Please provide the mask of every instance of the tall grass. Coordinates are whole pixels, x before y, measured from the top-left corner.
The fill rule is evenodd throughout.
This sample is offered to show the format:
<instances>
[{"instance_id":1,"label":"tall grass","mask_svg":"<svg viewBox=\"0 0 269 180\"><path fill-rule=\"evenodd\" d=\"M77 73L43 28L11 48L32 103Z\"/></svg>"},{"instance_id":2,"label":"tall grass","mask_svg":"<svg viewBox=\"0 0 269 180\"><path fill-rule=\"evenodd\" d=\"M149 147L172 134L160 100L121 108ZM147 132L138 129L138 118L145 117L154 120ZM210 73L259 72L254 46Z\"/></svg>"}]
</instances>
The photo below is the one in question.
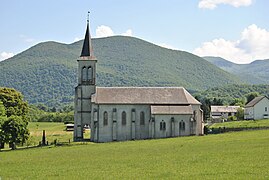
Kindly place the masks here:
<instances>
[{"instance_id":1,"label":"tall grass","mask_svg":"<svg viewBox=\"0 0 269 180\"><path fill-rule=\"evenodd\" d=\"M269 127L269 119L265 119L263 120L249 120L239 121L235 121L220 123L214 123L214 124L209 127L211 128L220 128L218 127L224 128L222 127L229 128L258 128Z\"/></svg>"}]
</instances>

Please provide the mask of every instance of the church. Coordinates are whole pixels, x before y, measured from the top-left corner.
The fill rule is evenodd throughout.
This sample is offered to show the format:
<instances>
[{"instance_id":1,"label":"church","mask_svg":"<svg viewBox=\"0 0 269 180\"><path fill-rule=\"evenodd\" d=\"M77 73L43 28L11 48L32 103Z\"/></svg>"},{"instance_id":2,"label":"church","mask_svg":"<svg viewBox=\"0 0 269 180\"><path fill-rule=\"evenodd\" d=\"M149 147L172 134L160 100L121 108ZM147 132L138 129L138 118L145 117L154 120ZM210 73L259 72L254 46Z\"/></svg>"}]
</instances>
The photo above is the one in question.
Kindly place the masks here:
<instances>
[{"instance_id":1,"label":"church","mask_svg":"<svg viewBox=\"0 0 269 180\"><path fill-rule=\"evenodd\" d=\"M96 87L96 69L97 59L93 54L89 25L88 20L86 32L80 57L78 59L78 84L75 90L74 141L85 141L89 140L93 142L102 142L121 141L145 139L165 138L172 137L196 135L203 135L203 112L201 109L201 103L194 98L187 90L182 87ZM90 125L90 139L84 138L84 128Z\"/></svg>"}]
</instances>

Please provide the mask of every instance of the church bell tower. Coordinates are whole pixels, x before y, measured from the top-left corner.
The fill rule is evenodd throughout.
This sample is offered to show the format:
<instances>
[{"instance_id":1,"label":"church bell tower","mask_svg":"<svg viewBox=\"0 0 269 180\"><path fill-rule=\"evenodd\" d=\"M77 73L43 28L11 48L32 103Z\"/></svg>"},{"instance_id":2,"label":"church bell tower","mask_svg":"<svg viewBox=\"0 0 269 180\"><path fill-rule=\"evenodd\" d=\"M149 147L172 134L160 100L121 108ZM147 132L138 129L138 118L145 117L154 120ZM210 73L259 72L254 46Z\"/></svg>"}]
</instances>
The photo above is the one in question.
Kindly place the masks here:
<instances>
[{"instance_id":1,"label":"church bell tower","mask_svg":"<svg viewBox=\"0 0 269 180\"><path fill-rule=\"evenodd\" d=\"M83 135L83 128L86 126L91 126L90 121L91 123L91 95L96 93L96 66L97 60L95 56L94 58L93 51L90 34L89 23L89 19L88 17L87 23L87 27L85 36L82 49L81 54L77 61L78 61L78 84L75 90L74 111L75 109L74 120L74 141L81 141L85 140L84 136Z\"/></svg>"}]
</instances>

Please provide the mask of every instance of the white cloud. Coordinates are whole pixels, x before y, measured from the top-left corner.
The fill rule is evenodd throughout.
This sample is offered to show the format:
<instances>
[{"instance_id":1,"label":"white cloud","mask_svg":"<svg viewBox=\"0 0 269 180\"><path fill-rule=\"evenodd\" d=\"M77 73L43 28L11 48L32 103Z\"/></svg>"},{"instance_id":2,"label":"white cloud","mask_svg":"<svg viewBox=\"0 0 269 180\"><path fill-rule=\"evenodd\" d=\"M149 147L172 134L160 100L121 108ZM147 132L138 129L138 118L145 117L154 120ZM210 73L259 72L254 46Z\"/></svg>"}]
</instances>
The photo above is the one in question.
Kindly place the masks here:
<instances>
[{"instance_id":1,"label":"white cloud","mask_svg":"<svg viewBox=\"0 0 269 180\"><path fill-rule=\"evenodd\" d=\"M254 24L249 26L242 31L240 39L236 41L231 41L223 39L224 38L215 39L209 42L204 42L201 47L194 49L193 53L199 56L218 56L236 63L242 64L243 63L249 63L254 60L261 59L269 59L269 31L259 28Z\"/></svg>"},{"instance_id":2,"label":"white cloud","mask_svg":"<svg viewBox=\"0 0 269 180\"><path fill-rule=\"evenodd\" d=\"M100 38L98 37L104 37L113 36L114 34L114 33L110 27L103 25L99 26L98 26L96 30L96 37Z\"/></svg>"},{"instance_id":3,"label":"white cloud","mask_svg":"<svg viewBox=\"0 0 269 180\"><path fill-rule=\"evenodd\" d=\"M109 26L101 25L102 26L98 26L96 30L96 36L97 38L104 37L112 36L116 35L113 31ZM129 29L125 32L118 35L128 36L132 36L133 34L132 35L132 31L133 30Z\"/></svg>"},{"instance_id":4,"label":"white cloud","mask_svg":"<svg viewBox=\"0 0 269 180\"><path fill-rule=\"evenodd\" d=\"M8 52L2 52L0 55L0 61L10 58L14 56L14 53Z\"/></svg>"},{"instance_id":5,"label":"white cloud","mask_svg":"<svg viewBox=\"0 0 269 180\"><path fill-rule=\"evenodd\" d=\"M157 45L158 45L165 48L175 50L179 50L179 49L171 45L164 43L157 43Z\"/></svg>"},{"instance_id":6,"label":"white cloud","mask_svg":"<svg viewBox=\"0 0 269 180\"><path fill-rule=\"evenodd\" d=\"M218 6L216 5L222 4L226 4L236 7L244 6L248 6L252 4L252 0L200 0L199 4L198 5L199 8L210 9L214 9Z\"/></svg>"},{"instance_id":7,"label":"white cloud","mask_svg":"<svg viewBox=\"0 0 269 180\"><path fill-rule=\"evenodd\" d=\"M126 36L132 36L132 30L130 29L129 28L126 32L121 34L121 35Z\"/></svg>"}]
</instances>

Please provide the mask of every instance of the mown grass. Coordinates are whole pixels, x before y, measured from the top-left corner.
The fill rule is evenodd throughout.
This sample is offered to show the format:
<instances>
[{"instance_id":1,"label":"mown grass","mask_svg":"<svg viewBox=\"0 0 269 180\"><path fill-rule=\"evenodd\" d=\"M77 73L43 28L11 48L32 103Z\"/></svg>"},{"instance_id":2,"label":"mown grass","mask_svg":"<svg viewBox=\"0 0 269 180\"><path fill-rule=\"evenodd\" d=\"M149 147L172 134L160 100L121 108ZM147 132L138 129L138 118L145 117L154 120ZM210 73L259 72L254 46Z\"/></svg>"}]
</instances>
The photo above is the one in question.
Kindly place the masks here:
<instances>
[{"instance_id":1,"label":"mown grass","mask_svg":"<svg viewBox=\"0 0 269 180\"><path fill-rule=\"evenodd\" d=\"M97 144L91 143L73 143L69 146L53 147L45 147L33 149L19 150L4 152L0 152L0 175L2 179L105 179L269 179L269 158L268 154L269 150L269 130L260 130L258 131L246 131L204 136L183 137L166 139L133 141Z\"/></svg>"},{"instance_id":2,"label":"mown grass","mask_svg":"<svg viewBox=\"0 0 269 180\"><path fill-rule=\"evenodd\" d=\"M265 119L263 120L251 120L237 121L233 121L221 123L214 123L214 124L209 127L211 128L220 128L218 127L224 128L222 127L229 128L258 128L269 127L269 119Z\"/></svg>"}]
</instances>

